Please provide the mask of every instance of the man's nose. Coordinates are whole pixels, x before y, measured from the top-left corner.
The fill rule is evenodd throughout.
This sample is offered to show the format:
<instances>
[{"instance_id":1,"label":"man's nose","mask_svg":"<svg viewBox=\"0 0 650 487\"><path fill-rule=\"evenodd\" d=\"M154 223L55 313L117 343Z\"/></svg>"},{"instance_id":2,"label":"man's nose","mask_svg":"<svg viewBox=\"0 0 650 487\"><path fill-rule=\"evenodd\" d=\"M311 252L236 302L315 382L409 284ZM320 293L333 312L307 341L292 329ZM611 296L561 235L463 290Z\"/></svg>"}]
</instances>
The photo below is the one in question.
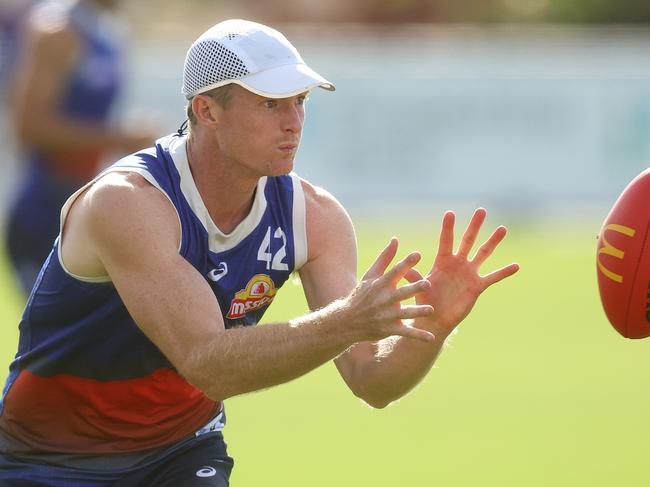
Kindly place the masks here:
<instances>
[{"instance_id":1,"label":"man's nose","mask_svg":"<svg viewBox=\"0 0 650 487\"><path fill-rule=\"evenodd\" d=\"M284 130L292 132L297 133L301 132L304 121L304 112L301 106L291 104L287 107L284 114Z\"/></svg>"}]
</instances>

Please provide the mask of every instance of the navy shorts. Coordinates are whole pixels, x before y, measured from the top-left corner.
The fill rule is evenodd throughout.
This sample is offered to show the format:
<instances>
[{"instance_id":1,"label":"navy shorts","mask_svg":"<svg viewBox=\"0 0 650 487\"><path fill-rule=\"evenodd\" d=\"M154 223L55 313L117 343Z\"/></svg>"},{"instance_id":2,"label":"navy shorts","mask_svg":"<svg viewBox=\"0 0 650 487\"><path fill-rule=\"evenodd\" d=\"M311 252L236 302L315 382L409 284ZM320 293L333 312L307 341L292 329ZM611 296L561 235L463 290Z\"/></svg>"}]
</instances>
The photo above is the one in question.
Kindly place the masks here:
<instances>
[{"instance_id":1,"label":"navy shorts","mask_svg":"<svg viewBox=\"0 0 650 487\"><path fill-rule=\"evenodd\" d=\"M148 462L144 465L117 471L79 469L28 461L0 453L0 486L5 487L175 487L227 487L233 464L232 458L228 456L221 431L200 436L185 443L178 449L174 449L152 462Z\"/></svg>"}]
</instances>

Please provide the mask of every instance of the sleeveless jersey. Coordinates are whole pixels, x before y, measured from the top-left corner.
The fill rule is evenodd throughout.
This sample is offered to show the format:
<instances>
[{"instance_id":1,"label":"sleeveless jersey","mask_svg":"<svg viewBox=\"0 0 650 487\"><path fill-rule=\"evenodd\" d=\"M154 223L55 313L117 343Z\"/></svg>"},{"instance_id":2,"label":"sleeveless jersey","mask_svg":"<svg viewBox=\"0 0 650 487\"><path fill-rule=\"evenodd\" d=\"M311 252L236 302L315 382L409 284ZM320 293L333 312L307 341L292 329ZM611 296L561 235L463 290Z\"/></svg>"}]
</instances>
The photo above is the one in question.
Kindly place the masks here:
<instances>
[{"instance_id":1,"label":"sleeveless jersey","mask_svg":"<svg viewBox=\"0 0 650 487\"><path fill-rule=\"evenodd\" d=\"M183 379L156 346L148 340L131 318L109 278L86 278L72 275L61 261L60 234L30 296L20 324L19 350L11 366L0 406L0 434L22 446L25 451L39 451L100 454L104 453L137 451L168 445L190 436L219 412L220 406ZM155 147L124 158L101 174L114 171L139 173L168 197L176 210L181 228L180 253L210 285L220 306L226 327L255 325L273 300L279 287L306 261L305 202L300 179L295 174L260 178L250 213L230 234L223 234L212 221L195 185L185 151L186 137L175 134L159 140ZM61 216L62 227L70 205L87 185L71 197L63 208Z\"/></svg>"}]
</instances>

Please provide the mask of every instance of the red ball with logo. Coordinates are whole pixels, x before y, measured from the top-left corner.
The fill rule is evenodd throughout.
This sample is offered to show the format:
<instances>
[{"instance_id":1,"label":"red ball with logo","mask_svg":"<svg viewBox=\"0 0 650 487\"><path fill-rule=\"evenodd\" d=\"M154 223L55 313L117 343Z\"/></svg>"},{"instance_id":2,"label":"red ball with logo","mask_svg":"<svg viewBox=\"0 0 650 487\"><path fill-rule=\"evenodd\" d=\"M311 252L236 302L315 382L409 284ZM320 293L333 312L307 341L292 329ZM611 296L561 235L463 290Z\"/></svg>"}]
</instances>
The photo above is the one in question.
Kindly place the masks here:
<instances>
[{"instance_id":1,"label":"red ball with logo","mask_svg":"<svg viewBox=\"0 0 650 487\"><path fill-rule=\"evenodd\" d=\"M650 336L650 241L648 233L650 221L650 168L637 176L623 191L613 206L600 231L597 249L597 272L601 301L609 321L620 334L628 338L644 338Z\"/></svg>"}]
</instances>

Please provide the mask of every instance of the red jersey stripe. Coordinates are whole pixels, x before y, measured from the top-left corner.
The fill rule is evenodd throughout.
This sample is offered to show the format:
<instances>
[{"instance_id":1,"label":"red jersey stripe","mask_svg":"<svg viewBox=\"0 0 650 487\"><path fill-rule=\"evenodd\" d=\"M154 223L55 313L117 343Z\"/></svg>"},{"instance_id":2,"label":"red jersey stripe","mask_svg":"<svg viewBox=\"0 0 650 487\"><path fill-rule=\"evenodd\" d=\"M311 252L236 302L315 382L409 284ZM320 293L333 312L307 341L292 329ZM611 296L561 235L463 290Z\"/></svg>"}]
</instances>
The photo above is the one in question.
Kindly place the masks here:
<instances>
[{"instance_id":1,"label":"red jersey stripe","mask_svg":"<svg viewBox=\"0 0 650 487\"><path fill-rule=\"evenodd\" d=\"M216 415L221 405L210 399L171 369L159 369L150 375L142 378L106 382L66 375L42 377L25 370L21 371L7 394L4 411L0 419L0 427L13 437L37 451L50 451L97 454L134 451L160 447L177 441L192 434Z\"/></svg>"}]
</instances>

